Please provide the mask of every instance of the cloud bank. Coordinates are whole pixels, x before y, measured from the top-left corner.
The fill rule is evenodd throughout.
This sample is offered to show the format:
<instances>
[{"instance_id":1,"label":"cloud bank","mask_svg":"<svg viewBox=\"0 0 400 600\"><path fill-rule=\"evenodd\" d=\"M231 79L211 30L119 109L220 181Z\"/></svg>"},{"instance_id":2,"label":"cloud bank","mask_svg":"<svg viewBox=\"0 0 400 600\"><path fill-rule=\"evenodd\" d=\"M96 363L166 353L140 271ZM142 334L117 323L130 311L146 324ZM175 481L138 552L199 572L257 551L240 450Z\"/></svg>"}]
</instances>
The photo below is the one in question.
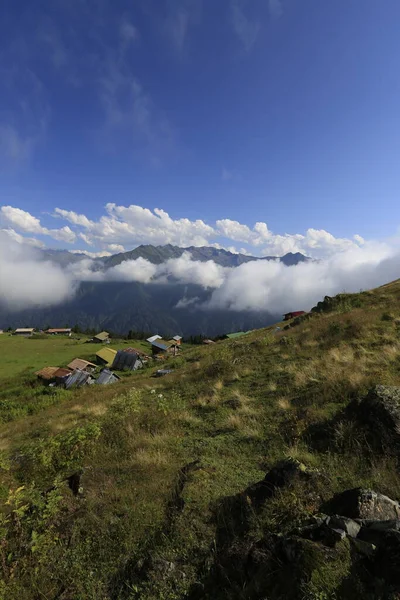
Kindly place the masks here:
<instances>
[{"instance_id":1,"label":"cloud bank","mask_svg":"<svg viewBox=\"0 0 400 600\"><path fill-rule=\"evenodd\" d=\"M33 248L14 241L5 233L0 231L0 306L14 311L32 307L45 307L60 303L72 297L76 290L77 284L73 278L51 262L41 261L39 256Z\"/></svg>"},{"instance_id":2,"label":"cloud bank","mask_svg":"<svg viewBox=\"0 0 400 600\"><path fill-rule=\"evenodd\" d=\"M215 309L237 311L264 311L278 315L291 310L310 310L325 294L332 295L342 292L357 292L361 289L371 289L400 277L400 250L384 244L365 244L361 247L354 247L325 260L303 263L289 267L278 261L260 260L243 264L235 268L222 267L211 261L204 262L194 261L189 253L184 253L181 257L156 265L142 258L127 261L105 270L99 269L99 264L90 258L85 258L63 269L44 259L39 250L17 243L4 233L0 231L0 304L10 310L17 310L30 307L43 307L61 303L73 297L80 283L84 281L104 282L108 281L137 282L150 285L165 284L196 284L209 291L209 300L203 304L186 293L176 307L204 310Z\"/></svg>"},{"instance_id":3,"label":"cloud bank","mask_svg":"<svg viewBox=\"0 0 400 600\"><path fill-rule=\"evenodd\" d=\"M45 217L54 223L60 220L68 223L61 228L45 227L39 218L19 208L11 206L3 206L0 210L0 224L6 227L10 236L27 236L33 234L40 238L30 238L31 245L43 245L42 238L51 238L59 242L74 245L73 251L81 251L92 257L122 252L142 244L164 245L170 244L182 247L200 246L212 246L258 256L280 256L290 252L299 252L315 258L326 258L335 253L362 247L365 242L361 236L357 234L350 238L339 238L322 229L308 228L305 233L274 233L265 222L257 222L252 226L228 218L220 219L213 223L207 223L201 219L173 218L164 210L157 208L153 210L136 205L125 206L109 202L105 207L105 213L96 220L90 219L87 215L56 207L53 215ZM240 244L238 250L236 244Z\"/></svg>"}]
</instances>

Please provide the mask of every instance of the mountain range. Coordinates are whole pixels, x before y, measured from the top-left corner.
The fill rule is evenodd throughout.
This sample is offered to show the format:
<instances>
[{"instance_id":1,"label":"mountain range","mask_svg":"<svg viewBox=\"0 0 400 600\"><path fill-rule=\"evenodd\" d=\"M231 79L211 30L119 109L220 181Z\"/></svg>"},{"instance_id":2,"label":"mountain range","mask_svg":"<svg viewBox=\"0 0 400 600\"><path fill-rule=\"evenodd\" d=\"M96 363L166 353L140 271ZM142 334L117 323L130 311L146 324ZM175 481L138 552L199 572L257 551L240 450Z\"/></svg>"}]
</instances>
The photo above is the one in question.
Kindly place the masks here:
<instances>
[{"instance_id":1,"label":"mountain range","mask_svg":"<svg viewBox=\"0 0 400 600\"><path fill-rule=\"evenodd\" d=\"M266 311L247 311L239 312L216 310L203 310L195 307L192 299L197 298L200 304L208 300L212 292L196 284L171 283L165 284L147 284L135 282L103 282L83 281L72 300L56 306L12 312L0 308L0 326L7 327L29 326L41 328L48 326L78 325L82 328L105 329L120 334L126 334L129 330L154 332L167 336L177 334L186 336L199 334L213 336L240 330L247 330L266 326L280 319L281 315L274 315ZM189 253L195 261L205 262L210 260L223 267L236 267L246 262L265 260L278 260L286 265L291 266L311 259L299 253L289 253L281 257L258 257L232 253L228 251L211 247L194 247L182 248L170 245L160 246L142 245L131 251L94 259L94 269L103 271L129 260L143 258L154 264L161 264L167 260L180 257L185 253ZM72 253L65 250L41 250L40 259L54 262L63 268L88 258L85 254ZM178 308L177 303L184 298L186 304Z\"/></svg>"}]
</instances>

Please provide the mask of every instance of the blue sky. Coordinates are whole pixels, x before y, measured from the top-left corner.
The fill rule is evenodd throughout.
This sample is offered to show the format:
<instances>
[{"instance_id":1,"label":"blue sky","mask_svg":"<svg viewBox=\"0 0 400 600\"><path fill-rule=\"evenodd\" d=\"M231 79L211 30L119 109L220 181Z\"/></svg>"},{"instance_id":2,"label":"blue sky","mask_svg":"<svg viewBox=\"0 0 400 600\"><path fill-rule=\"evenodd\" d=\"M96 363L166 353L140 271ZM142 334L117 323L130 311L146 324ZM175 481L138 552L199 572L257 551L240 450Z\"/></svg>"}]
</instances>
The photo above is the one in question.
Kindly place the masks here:
<instances>
[{"instance_id":1,"label":"blue sky","mask_svg":"<svg viewBox=\"0 0 400 600\"><path fill-rule=\"evenodd\" d=\"M0 167L1 197L0 226L19 242L104 253L133 248L140 243L216 245L257 254L278 254L298 250L317 256L396 236L400 223L400 120L399 37L400 7L398 0L155 0L44 0L36 2L5 0L0 8Z\"/></svg>"}]
</instances>

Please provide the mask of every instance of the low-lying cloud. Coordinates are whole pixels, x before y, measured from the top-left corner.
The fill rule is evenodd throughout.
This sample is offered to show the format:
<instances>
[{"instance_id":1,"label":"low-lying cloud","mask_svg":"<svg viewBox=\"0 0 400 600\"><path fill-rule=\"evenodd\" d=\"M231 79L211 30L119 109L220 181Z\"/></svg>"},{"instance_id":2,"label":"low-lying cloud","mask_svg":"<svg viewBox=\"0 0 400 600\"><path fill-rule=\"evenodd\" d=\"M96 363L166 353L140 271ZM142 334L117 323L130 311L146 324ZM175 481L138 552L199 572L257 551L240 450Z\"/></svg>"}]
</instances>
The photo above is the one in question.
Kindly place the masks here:
<instances>
[{"instance_id":1,"label":"low-lying cloud","mask_svg":"<svg viewBox=\"0 0 400 600\"><path fill-rule=\"evenodd\" d=\"M208 302L200 303L199 299L188 294L178 302L177 307L206 310L263 311L278 315L291 310L308 310L326 294L331 295L344 291L353 292L378 286L398 278L400 274L400 251L385 244L366 244L362 247L348 250L323 261L312 261L289 267L278 261L263 260L246 263L234 268L222 267L211 261L203 262L192 260L190 253L184 253L181 257L156 265L143 258L127 261L104 270L99 267L99 263L87 258L63 268L43 259L38 250L15 242L7 235L0 232L0 304L11 310L33 307L44 307L61 303L73 297L80 283L85 281L102 282L112 281L127 282L137 282L150 285L167 284L195 284L210 291Z\"/></svg>"},{"instance_id":2,"label":"low-lying cloud","mask_svg":"<svg viewBox=\"0 0 400 600\"><path fill-rule=\"evenodd\" d=\"M9 310L19 310L31 307L45 307L60 303L72 297L76 290L77 285L73 278L52 262L40 260L40 256L35 249L11 240L7 234L0 232L0 304Z\"/></svg>"}]
</instances>

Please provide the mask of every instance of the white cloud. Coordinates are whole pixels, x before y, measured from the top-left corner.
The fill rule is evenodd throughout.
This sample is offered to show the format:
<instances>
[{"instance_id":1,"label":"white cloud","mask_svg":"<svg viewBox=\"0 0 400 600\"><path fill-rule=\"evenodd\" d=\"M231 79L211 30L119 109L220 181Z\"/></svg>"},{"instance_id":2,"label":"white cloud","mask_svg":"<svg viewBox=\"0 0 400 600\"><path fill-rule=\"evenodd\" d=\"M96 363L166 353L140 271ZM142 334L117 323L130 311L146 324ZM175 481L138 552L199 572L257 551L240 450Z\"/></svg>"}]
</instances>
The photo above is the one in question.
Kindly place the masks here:
<instances>
[{"instance_id":1,"label":"white cloud","mask_svg":"<svg viewBox=\"0 0 400 600\"><path fill-rule=\"evenodd\" d=\"M33 233L37 235L42 235L49 236L56 240L68 243L74 243L76 239L76 234L71 230L69 226L65 226L59 229L49 229L42 226L39 219L28 212L21 209L9 206L2 206L0 209L0 217L13 227L20 231L28 233Z\"/></svg>"},{"instance_id":2,"label":"white cloud","mask_svg":"<svg viewBox=\"0 0 400 600\"><path fill-rule=\"evenodd\" d=\"M10 235L0 231L0 304L11 310L19 310L32 307L44 307L59 303L73 296L76 288L72 278L51 262L40 261L34 249L10 239Z\"/></svg>"},{"instance_id":3,"label":"white cloud","mask_svg":"<svg viewBox=\"0 0 400 600\"><path fill-rule=\"evenodd\" d=\"M6 234L15 242L21 244L25 244L29 246L38 248L43 249L45 248L45 244L41 241L35 238L25 237L19 234L12 228L8 228L6 229L0 229L0 233Z\"/></svg>"},{"instance_id":4,"label":"white cloud","mask_svg":"<svg viewBox=\"0 0 400 600\"><path fill-rule=\"evenodd\" d=\"M213 292L208 308L240 311L245 310L266 310L275 314L281 314L293 310L308 310L326 295L333 295L343 291L353 292L378 286L398 278L400 256L397 251L384 245L367 244L362 248L352 248L323 261L303 263L289 267L277 261L265 261L249 262L227 272L223 284Z\"/></svg>"},{"instance_id":5,"label":"white cloud","mask_svg":"<svg viewBox=\"0 0 400 600\"><path fill-rule=\"evenodd\" d=\"M217 229L220 235L226 238L236 241L245 242L249 242L252 237L252 233L249 227L238 222L233 220L227 219L223 219L216 222Z\"/></svg>"},{"instance_id":6,"label":"white cloud","mask_svg":"<svg viewBox=\"0 0 400 600\"><path fill-rule=\"evenodd\" d=\"M70 250L71 253L76 254L82 254L90 258L96 258L107 257L112 255L112 253L107 251L92 252L85 250Z\"/></svg>"},{"instance_id":7,"label":"white cloud","mask_svg":"<svg viewBox=\"0 0 400 600\"><path fill-rule=\"evenodd\" d=\"M72 223L83 227L86 231L78 235L89 245L109 242L113 244L131 247L139 244L146 243L158 245L172 244L182 246L194 245L198 246L207 245L208 239L216 233L213 228L201 220L191 221L185 218L174 220L164 211L157 208L153 211L136 205L126 207L117 205L111 202L105 206L107 215L102 216L98 222L91 221L84 216L73 212L56 208L55 213Z\"/></svg>"},{"instance_id":8,"label":"white cloud","mask_svg":"<svg viewBox=\"0 0 400 600\"><path fill-rule=\"evenodd\" d=\"M231 0L231 4L232 22L234 30L245 50L248 54L252 49L257 39L261 28L260 23L256 20L252 20L248 17L247 17L244 9L246 5L245 0Z\"/></svg>"},{"instance_id":9,"label":"white cloud","mask_svg":"<svg viewBox=\"0 0 400 600\"><path fill-rule=\"evenodd\" d=\"M289 267L278 261L261 260L247 263L235 268L222 267L211 261L203 262L192 260L190 253L184 253L180 258L168 260L161 264L154 264L142 258L127 261L103 271L99 271L90 257L62 269L50 262L45 262L35 249L26 245L25 238L14 231L0 231L0 303L12 310L60 303L72 296L81 281L102 282L106 281L137 282L155 285L169 283L196 284L213 291L210 298L201 308L240 311L267 311L274 314L280 314L292 310L308 310L326 294L331 295L344 291L353 292L378 286L398 278L399 274L400 255L398 249L387 245L366 242L361 246L350 246L324 260L304 263ZM337 240L331 239L329 234L312 231L309 238L318 244L335 244ZM195 304L195 300L184 297L177 305L182 307Z\"/></svg>"},{"instance_id":10,"label":"white cloud","mask_svg":"<svg viewBox=\"0 0 400 600\"><path fill-rule=\"evenodd\" d=\"M122 252L142 244L163 245L170 244L182 247L195 246L208 246L226 249L238 254L235 242L248 245L239 252L260 256L281 256L289 252L300 252L315 258L324 258L336 253L363 246L367 242L357 234L349 238L338 238L325 230L310 228L304 233L288 233L278 234L271 231L265 222L256 222L253 227L231 219L218 219L215 224L209 224L201 220L192 220L185 218L174 219L164 210L157 208L152 210L136 205L124 206L109 202L105 207L105 213L97 220L92 220L83 214L79 214L72 211L56 208L53 216L68 221L73 227L66 226L59 229L49 229L42 226L38 218L23 210L8 206L2 207L0 215L12 227L21 232L50 236L57 240L72 243L79 239L89 246L92 253L101 251L115 253Z\"/></svg>"}]
</instances>

